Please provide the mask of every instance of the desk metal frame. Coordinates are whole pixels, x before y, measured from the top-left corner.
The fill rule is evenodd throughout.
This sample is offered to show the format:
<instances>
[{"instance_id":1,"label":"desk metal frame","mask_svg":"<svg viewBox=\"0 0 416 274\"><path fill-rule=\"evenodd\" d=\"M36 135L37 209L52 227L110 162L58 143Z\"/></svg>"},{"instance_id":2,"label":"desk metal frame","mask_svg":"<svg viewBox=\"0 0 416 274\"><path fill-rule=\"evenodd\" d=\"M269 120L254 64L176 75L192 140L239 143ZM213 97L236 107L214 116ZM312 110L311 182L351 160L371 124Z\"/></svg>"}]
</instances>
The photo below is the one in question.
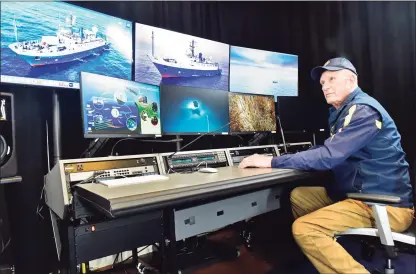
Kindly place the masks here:
<instances>
[{"instance_id":1,"label":"desk metal frame","mask_svg":"<svg viewBox=\"0 0 416 274\"><path fill-rule=\"evenodd\" d=\"M309 177L316 176L314 173L295 171L294 169L293 173L286 174L282 174L283 176L274 180L257 183L253 185L238 187L220 191L188 197L180 200L174 201L164 209L166 222L165 227L167 229L165 232L168 244L165 250L167 253L165 257L167 261L167 265L168 273L178 273L179 268L178 267L176 258L177 256L177 249L175 229L175 210L187 203L198 201L202 204L222 200L227 198L234 197L268 188L281 186L284 187L287 183L298 180L304 179ZM228 225L234 224L232 222Z\"/></svg>"},{"instance_id":2,"label":"desk metal frame","mask_svg":"<svg viewBox=\"0 0 416 274\"><path fill-rule=\"evenodd\" d=\"M153 211L96 223L81 224L76 226L69 224L61 231L67 235L63 235L63 245L66 246L63 250L64 267L72 274L78 273L77 265L96 259L128 250L132 250L133 254L133 259L137 259L137 248L147 245L151 245L158 243L162 255L164 254L165 240L164 216L163 211ZM166 271L163 266L165 261L162 257L162 271Z\"/></svg>"},{"instance_id":3,"label":"desk metal frame","mask_svg":"<svg viewBox=\"0 0 416 274\"><path fill-rule=\"evenodd\" d=\"M206 204L210 202L217 201L273 187L285 186L289 182L315 176L314 173L304 172L294 170L287 173L277 174L273 178L269 178L263 181L258 181L251 184L234 185L227 189L221 189L205 193L194 194L161 202L154 204L142 205L137 208L128 216L121 216L95 225L99 228L102 234L92 233L87 229L91 229L91 224L75 226L67 225L67 239L63 240L68 244L68 254L64 254L68 261L68 267L71 274L77 273L77 265L95 259L124 251L136 249L141 246L150 245L155 243L159 243L160 251L162 258L162 273L178 273L178 267L176 261L177 251L176 246L175 223L174 216L175 210L182 208L191 207L196 203L200 204Z\"/></svg>"}]
</instances>

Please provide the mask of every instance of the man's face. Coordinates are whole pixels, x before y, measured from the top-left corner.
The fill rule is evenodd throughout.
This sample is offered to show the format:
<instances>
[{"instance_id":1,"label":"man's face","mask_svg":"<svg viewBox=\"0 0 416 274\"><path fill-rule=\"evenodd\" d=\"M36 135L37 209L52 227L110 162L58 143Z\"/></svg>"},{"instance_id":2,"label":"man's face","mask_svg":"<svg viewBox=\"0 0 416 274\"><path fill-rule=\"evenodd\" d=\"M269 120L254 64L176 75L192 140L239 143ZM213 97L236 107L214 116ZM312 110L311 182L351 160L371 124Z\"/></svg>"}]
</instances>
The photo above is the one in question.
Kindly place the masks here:
<instances>
[{"instance_id":1,"label":"man's face","mask_svg":"<svg viewBox=\"0 0 416 274\"><path fill-rule=\"evenodd\" d=\"M353 86L353 79L351 73L345 70L340 70L338 71L326 71L321 75L320 82L327 103L332 105L337 108L341 105L343 101L347 98L350 93Z\"/></svg>"}]
</instances>

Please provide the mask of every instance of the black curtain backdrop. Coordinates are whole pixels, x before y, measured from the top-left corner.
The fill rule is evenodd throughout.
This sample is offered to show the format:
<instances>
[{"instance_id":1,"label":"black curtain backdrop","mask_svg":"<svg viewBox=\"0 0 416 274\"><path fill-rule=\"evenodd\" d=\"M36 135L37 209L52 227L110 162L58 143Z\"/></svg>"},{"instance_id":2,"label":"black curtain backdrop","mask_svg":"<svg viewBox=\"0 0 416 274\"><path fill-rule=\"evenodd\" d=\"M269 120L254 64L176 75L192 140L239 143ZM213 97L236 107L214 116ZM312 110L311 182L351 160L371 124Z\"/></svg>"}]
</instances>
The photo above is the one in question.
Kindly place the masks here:
<instances>
[{"instance_id":1,"label":"black curtain backdrop","mask_svg":"<svg viewBox=\"0 0 416 274\"><path fill-rule=\"evenodd\" d=\"M293 112L281 117L298 117L284 122L290 129L302 129L315 130L327 127L328 109L319 86L310 80L310 71L314 66L324 64L330 57L345 56L353 62L359 73L359 84L363 90L376 98L387 110L395 121L403 138L403 146L411 162L416 158L416 127L414 121L416 114L416 2L227 2L95 2L72 2L78 5L133 21L235 45L299 55L299 98L282 98L279 107L282 112ZM43 177L47 172L45 122L48 121L51 128L51 99L52 93L50 89L6 85L2 83L0 90L13 92L16 97L17 144L20 175L24 178L23 182L5 187L6 198L13 240L12 245L17 274L49 273L56 262L52 233L47 212L43 211L44 221L35 214L43 184ZM89 143L82 136L80 99L79 90L59 90L62 115L63 158L78 158ZM243 144L249 137L244 137L244 141L232 136L207 136L188 149L216 148ZM120 150L129 153L141 153L173 151L176 147L172 144L153 146L128 141L120 144ZM111 141L101 153L106 156L111 148ZM185 143L192 138L187 136Z\"/></svg>"}]
</instances>

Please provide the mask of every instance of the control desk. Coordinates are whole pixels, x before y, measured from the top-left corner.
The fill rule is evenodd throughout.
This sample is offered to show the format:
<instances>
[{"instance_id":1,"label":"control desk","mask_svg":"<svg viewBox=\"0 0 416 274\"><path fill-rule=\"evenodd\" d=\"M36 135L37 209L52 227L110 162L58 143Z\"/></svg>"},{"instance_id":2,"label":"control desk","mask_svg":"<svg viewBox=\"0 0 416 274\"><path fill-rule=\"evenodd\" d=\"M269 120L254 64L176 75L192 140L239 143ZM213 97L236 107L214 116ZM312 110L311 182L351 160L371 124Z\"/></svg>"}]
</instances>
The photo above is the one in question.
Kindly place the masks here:
<instances>
[{"instance_id":1,"label":"control desk","mask_svg":"<svg viewBox=\"0 0 416 274\"><path fill-rule=\"evenodd\" d=\"M276 145L266 145L264 146L244 147L228 148L227 151L231 160L232 165L236 166L245 158L249 156L254 154L258 154L268 156L280 156L279 151Z\"/></svg>"},{"instance_id":2,"label":"control desk","mask_svg":"<svg viewBox=\"0 0 416 274\"><path fill-rule=\"evenodd\" d=\"M222 167L231 166L227 154L226 149L213 149L211 150L187 151L181 151L174 154L174 152L160 154L161 162L163 166L163 170L165 174L169 174L177 172L190 171L196 170L197 168L204 167Z\"/></svg>"},{"instance_id":3,"label":"control desk","mask_svg":"<svg viewBox=\"0 0 416 274\"><path fill-rule=\"evenodd\" d=\"M280 208L280 195L283 183L296 179L308 177L308 173L286 169L240 169L236 167L243 158L255 153L273 156L279 156L277 145L192 151L181 151L174 154L170 153L60 160L45 177L45 202L59 219L81 220L84 216L77 214L79 200L109 217L88 218L87 222L70 222L71 228L59 228L54 220L54 231L67 232L69 239L64 248L70 252L69 260L71 273L76 273L76 266L82 263L157 242L164 243L167 236L171 243L217 229ZM162 174L168 176L168 180L109 188L103 184L93 183L98 178L117 178L137 176L146 176L153 174ZM217 173L208 174L194 171L201 167L213 167L218 169ZM168 235L165 235L165 227L170 227ZM192 202L193 206L184 207L187 202ZM90 230L93 225L95 230Z\"/></svg>"},{"instance_id":4,"label":"control desk","mask_svg":"<svg viewBox=\"0 0 416 274\"><path fill-rule=\"evenodd\" d=\"M144 176L154 174L160 174L161 171L159 158L157 154L148 154L144 155L138 155L103 157L60 160L46 176L45 183L45 200L50 209L54 211L61 219L65 219L68 212L68 208L72 203L72 192L71 188L75 185L81 183L93 182L97 178L120 178L134 176Z\"/></svg>"}]
</instances>

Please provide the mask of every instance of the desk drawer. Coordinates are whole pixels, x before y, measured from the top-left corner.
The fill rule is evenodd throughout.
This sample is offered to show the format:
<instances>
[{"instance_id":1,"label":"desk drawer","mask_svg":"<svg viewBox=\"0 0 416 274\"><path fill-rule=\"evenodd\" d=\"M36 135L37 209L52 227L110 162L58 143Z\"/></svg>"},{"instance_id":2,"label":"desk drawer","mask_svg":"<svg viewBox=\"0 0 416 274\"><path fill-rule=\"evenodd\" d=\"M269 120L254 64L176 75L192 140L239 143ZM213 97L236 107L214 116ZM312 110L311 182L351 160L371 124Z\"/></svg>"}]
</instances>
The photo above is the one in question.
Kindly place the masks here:
<instances>
[{"instance_id":1,"label":"desk drawer","mask_svg":"<svg viewBox=\"0 0 416 274\"><path fill-rule=\"evenodd\" d=\"M234 197L194 207L179 210L174 212L175 226L175 230L176 240L180 240L200 234L212 231L244 220L280 208L280 199L281 187L276 187Z\"/></svg>"}]
</instances>

